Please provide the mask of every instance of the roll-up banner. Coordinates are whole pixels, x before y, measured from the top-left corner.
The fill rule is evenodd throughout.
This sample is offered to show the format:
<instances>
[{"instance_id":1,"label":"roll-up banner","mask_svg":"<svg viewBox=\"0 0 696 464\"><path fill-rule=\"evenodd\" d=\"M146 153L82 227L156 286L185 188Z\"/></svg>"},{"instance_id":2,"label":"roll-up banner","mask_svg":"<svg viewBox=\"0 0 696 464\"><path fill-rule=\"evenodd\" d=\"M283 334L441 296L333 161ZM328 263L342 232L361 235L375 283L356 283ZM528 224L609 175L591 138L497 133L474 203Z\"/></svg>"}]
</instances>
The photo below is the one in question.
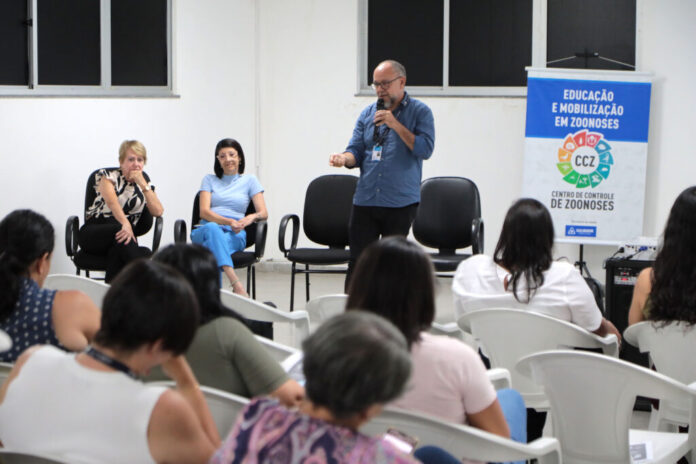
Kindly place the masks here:
<instances>
[{"instance_id":1,"label":"roll-up banner","mask_svg":"<svg viewBox=\"0 0 696 464\"><path fill-rule=\"evenodd\" d=\"M523 195L537 199L547 206L553 218L556 238L559 242L586 244L620 244L642 235L651 85L651 75L646 73L612 71L528 68L527 105L523 175Z\"/></svg>"}]
</instances>

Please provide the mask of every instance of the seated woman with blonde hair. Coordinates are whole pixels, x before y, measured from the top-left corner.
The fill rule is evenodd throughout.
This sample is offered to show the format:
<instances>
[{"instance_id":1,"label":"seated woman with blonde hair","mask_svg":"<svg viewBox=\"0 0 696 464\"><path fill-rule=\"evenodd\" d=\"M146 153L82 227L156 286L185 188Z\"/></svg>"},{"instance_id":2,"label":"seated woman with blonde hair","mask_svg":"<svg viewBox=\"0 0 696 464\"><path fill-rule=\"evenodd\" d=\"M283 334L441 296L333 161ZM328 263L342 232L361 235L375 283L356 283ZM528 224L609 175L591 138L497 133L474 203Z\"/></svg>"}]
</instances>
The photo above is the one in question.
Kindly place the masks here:
<instances>
[{"instance_id":1,"label":"seated woman with blonde hair","mask_svg":"<svg viewBox=\"0 0 696 464\"><path fill-rule=\"evenodd\" d=\"M629 312L629 325L645 320L668 322L673 321L684 321L691 325L696 324L696 185L684 190L676 199L671 209L664 231L662 244L653 267L642 270L637 279Z\"/></svg>"},{"instance_id":2,"label":"seated woman with blonde hair","mask_svg":"<svg viewBox=\"0 0 696 464\"><path fill-rule=\"evenodd\" d=\"M83 350L99 328L100 311L87 295L77 290L56 291L41 288L49 272L55 237L53 227L45 217L31 210L26 209L12 211L0 223L0 290L0 328L10 336L13 344L10 350L0 353L0 362L14 362L24 350L35 344L48 344L74 351Z\"/></svg>"},{"instance_id":3,"label":"seated woman with blonde hair","mask_svg":"<svg viewBox=\"0 0 696 464\"><path fill-rule=\"evenodd\" d=\"M110 168L100 169L95 177L96 185L96 192L92 203L85 212L86 219L78 234L78 243L86 252L101 255L106 254L108 258L105 276L105 281L110 282L126 264L137 258L150 256L150 249L138 246L137 237L147 232L146 223L140 220L145 207L153 218L163 215L164 209L151 184L146 178L143 169L147 159L146 149L141 142L134 140L125 140L119 148L119 168Z\"/></svg>"}]
</instances>

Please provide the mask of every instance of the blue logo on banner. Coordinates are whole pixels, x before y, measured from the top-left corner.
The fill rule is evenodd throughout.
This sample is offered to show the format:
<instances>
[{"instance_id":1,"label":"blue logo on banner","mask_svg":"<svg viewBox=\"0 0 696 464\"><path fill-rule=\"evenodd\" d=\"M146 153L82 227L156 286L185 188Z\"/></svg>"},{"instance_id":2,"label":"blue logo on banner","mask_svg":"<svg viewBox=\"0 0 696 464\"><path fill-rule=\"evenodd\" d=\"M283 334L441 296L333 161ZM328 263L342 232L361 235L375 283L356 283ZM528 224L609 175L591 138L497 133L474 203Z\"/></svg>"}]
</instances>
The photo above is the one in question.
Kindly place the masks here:
<instances>
[{"instance_id":1,"label":"blue logo on banner","mask_svg":"<svg viewBox=\"0 0 696 464\"><path fill-rule=\"evenodd\" d=\"M528 78L527 99L526 137L551 138L563 139L567 135L584 129L602 133L608 141L647 142L649 118L651 84L642 82L595 81L542 78Z\"/></svg>"},{"instance_id":2,"label":"blue logo on banner","mask_svg":"<svg viewBox=\"0 0 696 464\"><path fill-rule=\"evenodd\" d=\"M597 230L597 226L589 226L569 225L565 225L565 236L570 237L596 237Z\"/></svg>"}]
</instances>

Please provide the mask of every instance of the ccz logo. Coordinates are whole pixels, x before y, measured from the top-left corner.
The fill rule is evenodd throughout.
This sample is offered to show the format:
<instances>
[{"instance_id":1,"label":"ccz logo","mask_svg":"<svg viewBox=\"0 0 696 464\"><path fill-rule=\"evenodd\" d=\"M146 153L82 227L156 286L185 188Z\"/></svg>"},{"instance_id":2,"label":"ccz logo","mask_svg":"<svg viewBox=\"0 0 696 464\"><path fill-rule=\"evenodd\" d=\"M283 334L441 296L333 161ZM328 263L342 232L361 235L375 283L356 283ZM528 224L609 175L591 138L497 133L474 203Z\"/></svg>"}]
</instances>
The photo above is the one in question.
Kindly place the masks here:
<instances>
[{"instance_id":1,"label":"ccz logo","mask_svg":"<svg viewBox=\"0 0 696 464\"><path fill-rule=\"evenodd\" d=\"M567 136L558 152L558 169L563 176L563 180L577 188L595 188L605 179L609 176L613 162L613 157L611 153L611 147L606 141L601 133L590 132L586 129Z\"/></svg>"}]
</instances>

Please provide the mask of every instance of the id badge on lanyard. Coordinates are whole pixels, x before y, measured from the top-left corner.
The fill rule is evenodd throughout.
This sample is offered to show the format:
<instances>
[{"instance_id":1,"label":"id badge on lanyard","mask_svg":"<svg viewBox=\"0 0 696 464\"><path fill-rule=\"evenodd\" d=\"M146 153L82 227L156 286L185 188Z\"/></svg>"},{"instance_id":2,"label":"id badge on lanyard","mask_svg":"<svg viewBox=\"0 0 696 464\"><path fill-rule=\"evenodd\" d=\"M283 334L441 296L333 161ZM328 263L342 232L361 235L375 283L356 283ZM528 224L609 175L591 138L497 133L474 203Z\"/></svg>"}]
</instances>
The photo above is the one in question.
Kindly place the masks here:
<instances>
[{"instance_id":1,"label":"id badge on lanyard","mask_svg":"<svg viewBox=\"0 0 696 464\"><path fill-rule=\"evenodd\" d=\"M372 157L372 161L381 161L382 151L383 146L377 145L373 147Z\"/></svg>"}]
</instances>

